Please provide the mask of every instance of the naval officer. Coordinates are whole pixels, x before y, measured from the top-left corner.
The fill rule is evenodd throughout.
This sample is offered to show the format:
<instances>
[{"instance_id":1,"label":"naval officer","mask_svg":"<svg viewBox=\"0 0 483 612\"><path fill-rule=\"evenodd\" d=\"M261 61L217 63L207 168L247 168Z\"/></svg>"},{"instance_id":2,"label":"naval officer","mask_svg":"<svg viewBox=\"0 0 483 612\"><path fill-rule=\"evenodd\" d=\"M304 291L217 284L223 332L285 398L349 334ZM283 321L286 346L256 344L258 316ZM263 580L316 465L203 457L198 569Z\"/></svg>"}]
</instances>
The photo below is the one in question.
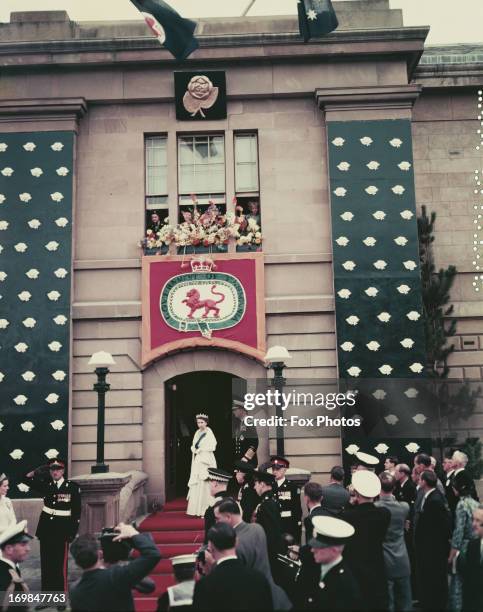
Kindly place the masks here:
<instances>
[{"instance_id":1,"label":"naval officer","mask_svg":"<svg viewBox=\"0 0 483 612\"><path fill-rule=\"evenodd\" d=\"M280 456L271 456L271 462L272 472L275 479L275 492L279 503L282 528L282 532L292 535L297 543L300 543L301 533L301 519L302 515L300 489L294 482L287 480L286 473L290 465L288 460Z\"/></svg>"}]
</instances>

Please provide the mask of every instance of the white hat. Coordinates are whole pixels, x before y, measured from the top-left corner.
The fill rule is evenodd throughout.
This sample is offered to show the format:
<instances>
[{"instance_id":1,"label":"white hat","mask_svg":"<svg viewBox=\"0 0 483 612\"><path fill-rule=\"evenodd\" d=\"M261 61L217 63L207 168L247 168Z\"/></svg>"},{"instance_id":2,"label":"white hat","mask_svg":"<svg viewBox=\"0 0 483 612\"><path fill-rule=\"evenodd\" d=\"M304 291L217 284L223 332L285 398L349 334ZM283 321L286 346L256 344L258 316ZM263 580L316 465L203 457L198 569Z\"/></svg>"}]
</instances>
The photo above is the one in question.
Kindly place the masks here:
<instances>
[{"instance_id":1,"label":"white hat","mask_svg":"<svg viewBox=\"0 0 483 612\"><path fill-rule=\"evenodd\" d=\"M371 498L377 497L381 491L381 483L378 476L373 472L365 470L358 470L352 476L352 485L357 493L364 497Z\"/></svg>"},{"instance_id":2,"label":"white hat","mask_svg":"<svg viewBox=\"0 0 483 612\"><path fill-rule=\"evenodd\" d=\"M372 467L378 464L379 464L379 459L376 457L372 455L359 451L358 450L355 454L356 458L358 459L359 463L368 467Z\"/></svg>"},{"instance_id":3,"label":"white hat","mask_svg":"<svg viewBox=\"0 0 483 612\"><path fill-rule=\"evenodd\" d=\"M196 554L185 554L183 555L179 555L171 558L171 561L173 566L182 565L194 565L196 561Z\"/></svg>"},{"instance_id":4,"label":"white hat","mask_svg":"<svg viewBox=\"0 0 483 612\"><path fill-rule=\"evenodd\" d=\"M27 520L23 520L1 532L0 537L0 546L3 546L7 544L12 544L23 543L34 538L27 531Z\"/></svg>"},{"instance_id":5,"label":"white hat","mask_svg":"<svg viewBox=\"0 0 483 612\"><path fill-rule=\"evenodd\" d=\"M343 520L327 516L313 516L312 521L314 529L314 537L307 544L314 548L324 548L343 544L354 534L355 530L351 524Z\"/></svg>"}]
</instances>

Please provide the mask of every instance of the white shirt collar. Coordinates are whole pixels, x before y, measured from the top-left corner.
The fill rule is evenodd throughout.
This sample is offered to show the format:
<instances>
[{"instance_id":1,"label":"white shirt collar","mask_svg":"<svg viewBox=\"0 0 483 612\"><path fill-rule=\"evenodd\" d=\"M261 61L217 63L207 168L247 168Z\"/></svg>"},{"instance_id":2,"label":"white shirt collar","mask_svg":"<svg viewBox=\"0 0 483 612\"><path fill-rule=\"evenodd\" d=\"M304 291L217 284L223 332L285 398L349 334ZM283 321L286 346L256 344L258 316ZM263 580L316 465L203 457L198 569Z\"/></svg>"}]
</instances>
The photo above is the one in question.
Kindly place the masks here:
<instances>
[{"instance_id":1,"label":"white shirt collar","mask_svg":"<svg viewBox=\"0 0 483 612\"><path fill-rule=\"evenodd\" d=\"M454 469L454 473L453 475L455 476L462 471L464 471L465 468L461 467L462 468L459 468L455 470Z\"/></svg>"},{"instance_id":2,"label":"white shirt collar","mask_svg":"<svg viewBox=\"0 0 483 612\"><path fill-rule=\"evenodd\" d=\"M217 566L218 566L222 563L228 560L231 560L239 558L235 555L231 555L222 558L217 561Z\"/></svg>"},{"instance_id":3,"label":"white shirt collar","mask_svg":"<svg viewBox=\"0 0 483 612\"><path fill-rule=\"evenodd\" d=\"M60 488L64 482L64 478L62 477L57 481L55 483L58 489L59 488Z\"/></svg>"},{"instance_id":4,"label":"white shirt collar","mask_svg":"<svg viewBox=\"0 0 483 612\"><path fill-rule=\"evenodd\" d=\"M281 479L276 481L278 489L285 481L287 479L284 477Z\"/></svg>"},{"instance_id":5,"label":"white shirt collar","mask_svg":"<svg viewBox=\"0 0 483 612\"><path fill-rule=\"evenodd\" d=\"M402 488L406 483L407 482L409 481L409 477L406 477L406 478L400 481L400 487Z\"/></svg>"},{"instance_id":6,"label":"white shirt collar","mask_svg":"<svg viewBox=\"0 0 483 612\"><path fill-rule=\"evenodd\" d=\"M314 509L318 507L321 507L321 503L319 503L315 505L310 508L309 514L311 514Z\"/></svg>"},{"instance_id":7,"label":"white shirt collar","mask_svg":"<svg viewBox=\"0 0 483 612\"><path fill-rule=\"evenodd\" d=\"M330 570L342 561L342 556L340 555L334 560L330 563L326 564L321 564L321 569L320 580L323 581L323 580Z\"/></svg>"},{"instance_id":8,"label":"white shirt collar","mask_svg":"<svg viewBox=\"0 0 483 612\"><path fill-rule=\"evenodd\" d=\"M426 492L424 496L424 500L426 501L427 497L433 492L437 489L433 488Z\"/></svg>"},{"instance_id":9,"label":"white shirt collar","mask_svg":"<svg viewBox=\"0 0 483 612\"><path fill-rule=\"evenodd\" d=\"M448 471L446 475L448 479L455 471L455 469L450 469L452 470Z\"/></svg>"}]
</instances>

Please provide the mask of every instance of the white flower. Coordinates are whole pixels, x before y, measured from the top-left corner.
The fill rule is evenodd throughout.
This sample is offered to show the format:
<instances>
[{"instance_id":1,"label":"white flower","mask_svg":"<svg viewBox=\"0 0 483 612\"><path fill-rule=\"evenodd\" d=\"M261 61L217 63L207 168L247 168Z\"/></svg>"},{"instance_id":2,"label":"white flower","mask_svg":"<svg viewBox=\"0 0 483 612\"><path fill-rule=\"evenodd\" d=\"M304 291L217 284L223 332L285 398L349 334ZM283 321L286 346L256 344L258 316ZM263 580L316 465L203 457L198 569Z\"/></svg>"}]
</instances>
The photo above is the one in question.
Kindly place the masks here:
<instances>
[{"instance_id":1,"label":"white flower","mask_svg":"<svg viewBox=\"0 0 483 612\"><path fill-rule=\"evenodd\" d=\"M354 217L353 213L349 211L347 211L343 213L339 216L343 219L342 220L350 222Z\"/></svg>"},{"instance_id":2,"label":"white flower","mask_svg":"<svg viewBox=\"0 0 483 612\"><path fill-rule=\"evenodd\" d=\"M376 195L379 190L376 186L372 185L371 185L367 187L366 186L365 190L367 194L372 195Z\"/></svg>"},{"instance_id":3,"label":"white flower","mask_svg":"<svg viewBox=\"0 0 483 612\"><path fill-rule=\"evenodd\" d=\"M371 145L373 141L370 137L366 136L361 138L360 137L360 142L365 146L369 146Z\"/></svg>"},{"instance_id":4,"label":"white flower","mask_svg":"<svg viewBox=\"0 0 483 612\"><path fill-rule=\"evenodd\" d=\"M30 316L22 321L23 325L28 328L32 328L35 327L36 323L36 320Z\"/></svg>"},{"instance_id":5,"label":"white flower","mask_svg":"<svg viewBox=\"0 0 483 612\"><path fill-rule=\"evenodd\" d=\"M409 366L409 368L412 372L420 374L418 373L421 373L423 371L424 367L421 363L417 362L415 362Z\"/></svg>"},{"instance_id":6,"label":"white flower","mask_svg":"<svg viewBox=\"0 0 483 612\"><path fill-rule=\"evenodd\" d=\"M26 352L27 349L28 351L28 346L27 344L23 342L20 342L14 346L15 350L18 352L22 353Z\"/></svg>"},{"instance_id":7,"label":"white flower","mask_svg":"<svg viewBox=\"0 0 483 612\"><path fill-rule=\"evenodd\" d=\"M59 396L58 394L54 393L50 393L45 399L49 404L53 404L58 402Z\"/></svg>"},{"instance_id":8,"label":"white flower","mask_svg":"<svg viewBox=\"0 0 483 612\"><path fill-rule=\"evenodd\" d=\"M399 420L399 419L396 415L392 414L390 415L386 415L388 416L384 417L385 421L390 425L396 425Z\"/></svg>"},{"instance_id":9,"label":"white flower","mask_svg":"<svg viewBox=\"0 0 483 612\"><path fill-rule=\"evenodd\" d=\"M397 245L401 246L405 246L406 245L408 241L406 237L400 236L398 236L398 237L394 239L394 241Z\"/></svg>"},{"instance_id":10,"label":"white flower","mask_svg":"<svg viewBox=\"0 0 483 612\"><path fill-rule=\"evenodd\" d=\"M0 143L0 152L5 152L7 150L8 146L6 143Z\"/></svg>"},{"instance_id":11,"label":"white flower","mask_svg":"<svg viewBox=\"0 0 483 612\"><path fill-rule=\"evenodd\" d=\"M413 388L409 388L403 393L410 399L412 399L417 397L419 393L417 389Z\"/></svg>"},{"instance_id":12,"label":"white flower","mask_svg":"<svg viewBox=\"0 0 483 612\"><path fill-rule=\"evenodd\" d=\"M346 318L346 322L349 324L354 326L357 325L360 319L356 316L354 315L350 315L350 316Z\"/></svg>"},{"instance_id":13,"label":"white flower","mask_svg":"<svg viewBox=\"0 0 483 612\"><path fill-rule=\"evenodd\" d=\"M350 297L351 293L352 292L348 289L344 288L338 291L338 293L339 297L343 299L347 299Z\"/></svg>"},{"instance_id":14,"label":"white flower","mask_svg":"<svg viewBox=\"0 0 483 612\"><path fill-rule=\"evenodd\" d=\"M337 137L333 139L332 142L333 145L338 147L343 146L343 145L345 142L345 140L341 137Z\"/></svg>"},{"instance_id":15,"label":"white flower","mask_svg":"<svg viewBox=\"0 0 483 612\"><path fill-rule=\"evenodd\" d=\"M345 449L347 453L353 455L358 451L359 451L359 447L357 445L353 444L351 444Z\"/></svg>"},{"instance_id":16,"label":"white flower","mask_svg":"<svg viewBox=\"0 0 483 612\"><path fill-rule=\"evenodd\" d=\"M0 382L2 382L5 377L6 376L2 373L4 372L0 372ZM1 428L0 430L1 432Z\"/></svg>"},{"instance_id":17,"label":"white flower","mask_svg":"<svg viewBox=\"0 0 483 612\"><path fill-rule=\"evenodd\" d=\"M421 314L416 311L411 311L406 315L409 320L416 321L420 318Z\"/></svg>"},{"instance_id":18,"label":"white flower","mask_svg":"<svg viewBox=\"0 0 483 612\"><path fill-rule=\"evenodd\" d=\"M358 377L362 371L358 366L352 366L348 369L347 370L348 374L353 377Z\"/></svg>"},{"instance_id":19,"label":"white flower","mask_svg":"<svg viewBox=\"0 0 483 612\"><path fill-rule=\"evenodd\" d=\"M64 145L60 142L56 142L51 145L51 149L54 151L60 151L63 149Z\"/></svg>"},{"instance_id":20,"label":"white flower","mask_svg":"<svg viewBox=\"0 0 483 612\"><path fill-rule=\"evenodd\" d=\"M413 213L409 210L405 210L400 213L400 215L401 217L406 220L410 220L413 216Z\"/></svg>"},{"instance_id":21,"label":"white flower","mask_svg":"<svg viewBox=\"0 0 483 612\"><path fill-rule=\"evenodd\" d=\"M27 493L30 489L31 488L27 485L23 483L21 483L17 485L18 490L24 493Z\"/></svg>"},{"instance_id":22,"label":"white flower","mask_svg":"<svg viewBox=\"0 0 483 612\"><path fill-rule=\"evenodd\" d=\"M345 161L341 161L337 166L337 168L341 171L348 171L351 165L351 164Z\"/></svg>"},{"instance_id":23,"label":"white flower","mask_svg":"<svg viewBox=\"0 0 483 612\"><path fill-rule=\"evenodd\" d=\"M67 276L68 272L63 268L59 268L54 271L54 275L58 278L64 278Z\"/></svg>"},{"instance_id":24,"label":"white flower","mask_svg":"<svg viewBox=\"0 0 483 612\"><path fill-rule=\"evenodd\" d=\"M346 195L347 191L344 187L339 187L335 189L333 193L338 197L343 197Z\"/></svg>"},{"instance_id":25,"label":"white flower","mask_svg":"<svg viewBox=\"0 0 483 612\"><path fill-rule=\"evenodd\" d=\"M68 219L64 218L66 217L61 217L57 219L56 218L55 222L58 227L65 227L68 223Z\"/></svg>"},{"instance_id":26,"label":"white flower","mask_svg":"<svg viewBox=\"0 0 483 612\"><path fill-rule=\"evenodd\" d=\"M31 432L34 428L35 427L33 423L30 421L26 421L21 424L22 431L23 430L27 432Z\"/></svg>"},{"instance_id":27,"label":"white flower","mask_svg":"<svg viewBox=\"0 0 483 612\"><path fill-rule=\"evenodd\" d=\"M12 400L18 405L25 405L28 399L25 395L18 395Z\"/></svg>"},{"instance_id":28,"label":"white flower","mask_svg":"<svg viewBox=\"0 0 483 612\"><path fill-rule=\"evenodd\" d=\"M24 144L23 147L26 151L31 152L35 150L36 148L36 147L35 143L31 142L28 142Z\"/></svg>"},{"instance_id":29,"label":"white flower","mask_svg":"<svg viewBox=\"0 0 483 612\"><path fill-rule=\"evenodd\" d=\"M384 443L380 443L375 447L374 447L377 453L382 454L386 454L389 449L389 447Z\"/></svg>"},{"instance_id":30,"label":"white flower","mask_svg":"<svg viewBox=\"0 0 483 612\"><path fill-rule=\"evenodd\" d=\"M405 348L410 349L413 347L414 343L414 341L410 338L405 338L399 343Z\"/></svg>"},{"instance_id":31,"label":"white flower","mask_svg":"<svg viewBox=\"0 0 483 612\"><path fill-rule=\"evenodd\" d=\"M371 161L366 164L366 165L368 169L373 170L378 170L379 166L380 168L380 163L376 161Z\"/></svg>"},{"instance_id":32,"label":"white flower","mask_svg":"<svg viewBox=\"0 0 483 612\"><path fill-rule=\"evenodd\" d=\"M31 382L37 376L31 371L26 371L20 376L27 382Z\"/></svg>"},{"instance_id":33,"label":"white flower","mask_svg":"<svg viewBox=\"0 0 483 612\"><path fill-rule=\"evenodd\" d=\"M31 297L31 293L25 290L18 294L18 298L22 301L29 301Z\"/></svg>"},{"instance_id":34,"label":"white flower","mask_svg":"<svg viewBox=\"0 0 483 612\"><path fill-rule=\"evenodd\" d=\"M370 236L367 236L362 242L368 247L374 247L377 241L374 237Z\"/></svg>"},{"instance_id":35,"label":"white flower","mask_svg":"<svg viewBox=\"0 0 483 612\"><path fill-rule=\"evenodd\" d=\"M376 297L379 291L376 287L370 286L372 287L368 287L365 291L366 295L367 295L370 297Z\"/></svg>"},{"instance_id":36,"label":"white flower","mask_svg":"<svg viewBox=\"0 0 483 612\"><path fill-rule=\"evenodd\" d=\"M3 220L1 220L0 223L0 230L7 230L9 226L9 223L7 221Z\"/></svg>"},{"instance_id":37,"label":"white flower","mask_svg":"<svg viewBox=\"0 0 483 612\"><path fill-rule=\"evenodd\" d=\"M377 220L380 221L384 220L386 216L386 213L383 211L379 210L375 212L374 212L372 216Z\"/></svg>"},{"instance_id":38,"label":"white flower","mask_svg":"<svg viewBox=\"0 0 483 612\"><path fill-rule=\"evenodd\" d=\"M389 143L392 147L399 148L403 142L403 141L398 138L393 138L393 139L389 141Z\"/></svg>"},{"instance_id":39,"label":"white flower","mask_svg":"<svg viewBox=\"0 0 483 612\"><path fill-rule=\"evenodd\" d=\"M60 176L67 176L69 173L69 169L66 167L63 166L56 169L56 173Z\"/></svg>"},{"instance_id":40,"label":"white flower","mask_svg":"<svg viewBox=\"0 0 483 612\"><path fill-rule=\"evenodd\" d=\"M385 364L378 368L382 375L390 375L393 369L390 365L386 364Z\"/></svg>"},{"instance_id":41,"label":"white flower","mask_svg":"<svg viewBox=\"0 0 483 612\"><path fill-rule=\"evenodd\" d=\"M377 315L378 320L385 323L390 322L388 321L392 318L391 317L390 313L383 311Z\"/></svg>"},{"instance_id":42,"label":"white flower","mask_svg":"<svg viewBox=\"0 0 483 612\"><path fill-rule=\"evenodd\" d=\"M32 198L32 197L29 192L24 192L20 194L19 195L19 199L23 202L29 202Z\"/></svg>"},{"instance_id":43,"label":"white flower","mask_svg":"<svg viewBox=\"0 0 483 612\"><path fill-rule=\"evenodd\" d=\"M352 260L348 260L343 263L342 262L342 266L345 270L349 271L353 271L354 270L356 266L355 262L351 261Z\"/></svg>"},{"instance_id":44,"label":"white flower","mask_svg":"<svg viewBox=\"0 0 483 612\"><path fill-rule=\"evenodd\" d=\"M54 352L58 352L62 346L63 345L59 342L57 341L53 341L48 344L49 349Z\"/></svg>"},{"instance_id":45,"label":"white flower","mask_svg":"<svg viewBox=\"0 0 483 612\"><path fill-rule=\"evenodd\" d=\"M63 429L65 425L63 421L58 419L50 423L53 429L59 431Z\"/></svg>"},{"instance_id":46,"label":"white flower","mask_svg":"<svg viewBox=\"0 0 483 612\"><path fill-rule=\"evenodd\" d=\"M417 264L412 260L406 260L408 261L404 261L403 264L405 268L412 271L413 270L417 267Z\"/></svg>"},{"instance_id":47,"label":"white flower","mask_svg":"<svg viewBox=\"0 0 483 612\"><path fill-rule=\"evenodd\" d=\"M370 342L366 344L367 348L372 351L376 351L380 348L380 344L376 341L370 341Z\"/></svg>"},{"instance_id":48,"label":"white flower","mask_svg":"<svg viewBox=\"0 0 483 612\"><path fill-rule=\"evenodd\" d=\"M409 451L407 452L416 453L417 453L420 447L417 443L413 442L409 443L404 447Z\"/></svg>"},{"instance_id":49,"label":"white flower","mask_svg":"<svg viewBox=\"0 0 483 612\"><path fill-rule=\"evenodd\" d=\"M373 392L373 394L374 398L378 400L384 400L386 396L387 395L385 391L381 389L378 389Z\"/></svg>"},{"instance_id":50,"label":"white flower","mask_svg":"<svg viewBox=\"0 0 483 612\"><path fill-rule=\"evenodd\" d=\"M56 251L59 245L59 243L55 241L49 241L45 246L46 249L50 251Z\"/></svg>"},{"instance_id":51,"label":"white flower","mask_svg":"<svg viewBox=\"0 0 483 612\"><path fill-rule=\"evenodd\" d=\"M48 293L47 294L48 299L51 301L57 301L61 295L58 291L53 290Z\"/></svg>"},{"instance_id":52,"label":"white flower","mask_svg":"<svg viewBox=\"0 0 483 612\"><path fill-rule=\"evenodd\" d=\"M349 243L349 239L348 238L344 236L339 236L335 241L339 246L343 246L344 247Z\"/></svg>"},{"instance_id":53,"label":"white flower","mask_svg":"<svg viewBox=\"0 0 483 612\"><path fill-rule=\"evenodd\" d=\"M21 449L14 449L10 454L11 458L15 460L19 460L23 457L24 453Z\"/></svg>"},{"instance_id":54,"label":"white flower","mask_svg":"<svg viewBox=\"0 0 483 612\"><path fill-rule=\"evenodd\" d=\"M56 380L58 381L62 381L65 379L66 375L66 374L64 371L60 370L56 370L56 371L52 373L52 377Z\"/></svg>"},{"instance_id":55,"label":"white flower","mask_svg":"<svg viewBox=\"0 0 483 612\"><path fill-rule=\"evenodd\" d=\"M59 202L64 199L64 197L62 193L58 192L53 192L55 193L50 194L51 199L56 202Z\"/></svg>"},{"instance_id":56,"label":"white flower","mask_svg":"<svg viewBox=\"0 0 483 612\"><path fill-rule=\"evenodd\" d=\"M396 185L391 188L391 189L395 195L401 195L405 192L405 188L401 185Z\"/></svg>"},{"instance_id":57,"label":"white flower","mask_svg":"<svg viewBox=\"0 0 483 612\"><path fill-rule=\"evenodd\" d=\"M3 427L3 423L0 422L0 431L2 431L4 426Z\"/></svg>"},{"instance_id":58,"label":"white flower","mask_svg":"<svg viewBox=\"0 0 483 612\"><path fill-rule=\"evenodd\" d=\"M387 263L383 260L378 260L374 262L373 265L376 269L383 270L387 267Z\"/></svg>"},{"instance_id":59,"label":"white flower","mask_svg":"<svg viewBox=\"0 0 483 612\"><path fill-rule=\"evenodd\" d=\"M409 171L411 165L412 164L406 161L403 161L399 163L398 166L402 171Z\"/></svg>"},{"instance_id":60,"label":"white flower","mask_svg":"<svg viewBox=\"0 0 483 612\"><path fill-rule=\"evenodd\" d=\"M25 273L28 278L33 279L37 279L39 275L39 271L36 269L32 268Z\"/></svg>"},{"instance_id":61,"label":"white flower","mask_svg":"<svg viewBox=\"0 0 483 612\"><path fill-rule=\"evenodd\" d=\"M37 229L41 226L41 222L37 219L31 219L28 223L29 227L32 229Z\"/></svg>"},{"instance_id":62,"label":"white flower","mask_svg":"<svg viewBox=\"0 0 483 612\"><path fill-rule=\"evenodd\" d=\"M6 329L10 323L9 322L7 319L0 319L0 329Z\"/></svg>"},{"instance_id":63,"label":"white flower","mask_svg":"<svg viewBox=\"0 0 483 612\"><path fill-rule=\"evenodd\" d=\"M349 341L347 341L342 344L341 345L342 350L348 352L352 351L355 345Z\"/></svg>"},{"instance_id":64,"label":"white flower","mask_svg":"<svg viewBox=\"0 0 483 612\"><path fill-rule=\"evenodd\" d=\"M4 271L0 271L0 281L2 281L2 282L6 279L8 275Z\"/></svg>"},{"instance_id":65,"label":"white flower","mask_svg":"<svg viewBox=\"0 0 483 612\"><path fill-rule=\"evenodd\" d=\"M27 244L20 242L21 243L17 243L14 247L16 251L20 253L24 253L28 248Z\"/></svg>"},{"instance_id":66,"label":"white flower","mask_svg":"<svg viewBox=\"0 0 483 612\"><path fill-rule=\"evenodd\" d=\"M50 459L56 458L59 454L59 451L55 449L50 449L44 453L47 458Z\"/></svg>"},{"instance_id":67,"label":"white flower","mask_svg":"<svg viewBox=\"0 0 483 612\"><path fill-rule=\"evenodd\" d=\"M43 174L43 170L39 167L35 167L30 170L31 174L35 177L39 177Z\"/></svg>"},{"instance_id":68,"label":"white flower","mask_svg":"<svg viewBox=\"0 0 483 612\"><path fill-rule=\"evenodd\" d=\"M58 325L63 325L67 322L67 318L63 315L58 315L52 319Z\"/></svg>"},{"instance_id":69,"label":"white flower","mask_svg":"<svg viewBox=\"0 0 483 612\"><path fill-rule=\"evenodd\" d=\"M412 417L414 422L418 424L424 424L427 419L427 418L424 414L420 413L419 413Z\"/></svg>"},{"instance_id":70,"label":"white flower","mask_svg":"<svg viewBox=\"0 0 483 612\"><path fill-rule=\"evenodd\" d=\"M3 204L5 202L6 198L4 194L0 194L0 204Z\"/></svg>"},{"instance_id":71,"label":"white flower","mask_svg":"<svg viewBox=\"0 0 483 612\"><path fill-rule=\"evenodd\" d=\"M397 291L402 294L408 294L410 290L410 288L408 285L404 284L401 285L397 287Z\"/></svg>"},{"instance_id":72,"label":"white flower","mask_svg":"<svg viewBox=\"0 0 483 612\"><path fill-rule=\"evenodd\" d=\"M1 174L6 177L11 177L14 172L14 170L13 169L9 167L6 167L1 170Z\"/></svg>"}]
</instances>

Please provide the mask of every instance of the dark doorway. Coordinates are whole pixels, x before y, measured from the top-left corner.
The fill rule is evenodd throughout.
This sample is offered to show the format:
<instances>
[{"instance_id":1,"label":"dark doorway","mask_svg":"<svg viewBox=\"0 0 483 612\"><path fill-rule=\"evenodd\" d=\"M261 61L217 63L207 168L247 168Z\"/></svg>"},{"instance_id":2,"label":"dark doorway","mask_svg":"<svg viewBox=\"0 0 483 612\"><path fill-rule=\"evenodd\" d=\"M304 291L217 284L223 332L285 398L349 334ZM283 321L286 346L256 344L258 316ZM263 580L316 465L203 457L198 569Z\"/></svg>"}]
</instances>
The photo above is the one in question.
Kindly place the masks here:
<instances>
[{"instance_id":1,"label":"dark doorway","mask_svg":"<svg viewBox=\"0 0 483 612\"><path fill-rule=\"evenodd\" d=\"M165 385L166 413L166 492L167 500L186 496L191 464L192 455L190 450L192 439L196 429L195 414L203 412L209 415L210 421L209 425L213 431L217 440L216 458L218 467L230 471L233 465L232 421L231 402L233 394L232 389L234 376L223 372L202 371L177 376L169 380Z\"/></svg>"}]
</instances>

